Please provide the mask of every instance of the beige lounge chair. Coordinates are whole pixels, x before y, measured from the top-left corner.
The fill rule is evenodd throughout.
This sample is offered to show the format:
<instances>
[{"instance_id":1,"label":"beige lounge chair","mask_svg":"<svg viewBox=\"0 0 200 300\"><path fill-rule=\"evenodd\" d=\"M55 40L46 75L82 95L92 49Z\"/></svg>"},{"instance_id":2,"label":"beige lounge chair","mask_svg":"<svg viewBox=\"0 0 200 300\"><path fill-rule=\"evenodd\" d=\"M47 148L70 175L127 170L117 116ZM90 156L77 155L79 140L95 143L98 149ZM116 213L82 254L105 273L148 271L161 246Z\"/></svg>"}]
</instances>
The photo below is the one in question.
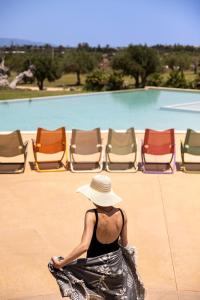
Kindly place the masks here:
<instances>
[{"instance_id":1,"label":"beige lounge chair","mask_svg":"<svg viewBox=\"0 0 200 300\"><path fill-rule=\"evenodd\" d=\"M103 151L101 135L100 128L97 128L92 130L86 130L72 129L71 141L70 150L70 168L72 172L98 172L102 171L103 165ZM95 157L90 156L96 156Z\"/></svg>"},{"instance_id":2,"label":"beige lounge chair","mask_svg":"<svg viewBox=\"0 0 200 300\"><path fill-rule=\"evenodd\" d=\"M28 142L23 143L21 134L19 130L17 130L9 134L0 134L0 157L3 159L0 159L0 173L3 174L12 174L23 173L25 170L26 160L27 156L27 152L26 151ZM23 156L23 162L11 162L5 161L5 158L9 158L19 156Z\"/></svg>"}]
</instances>

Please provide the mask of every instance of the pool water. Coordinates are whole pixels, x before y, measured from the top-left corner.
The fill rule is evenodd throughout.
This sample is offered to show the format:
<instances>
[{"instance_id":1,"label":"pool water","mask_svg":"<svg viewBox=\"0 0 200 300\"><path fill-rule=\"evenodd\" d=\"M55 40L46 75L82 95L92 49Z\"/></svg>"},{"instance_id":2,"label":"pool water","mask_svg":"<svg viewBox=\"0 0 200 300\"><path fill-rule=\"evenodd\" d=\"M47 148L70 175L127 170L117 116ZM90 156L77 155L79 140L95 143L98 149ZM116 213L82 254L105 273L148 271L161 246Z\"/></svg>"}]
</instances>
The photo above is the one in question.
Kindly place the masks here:
<instances>
[{"instance_id":1,"label":"pool water","mask_svg":"<svg viewBox=\"0 0 200 300\"><path fill-rule=\"evenodd\" d=\"M51 97L43 99L10 101L0 101L0 131L9 131L17 129L28 131L36 130L39 127L50 129L54 129L63 126L68 130L74 128L89 129L99 127L104 130L109 128L122 129L133 127L138 130L148 128L156 129L160 130L170 128L174 128L177 130L183 130L190 128L200 130L200 111L168 110L162 108L166 106L177 105L187 103L200 102L200 93L192 92L157 90L150 90L101 93L56 97Z\"/></svg>"}]
</instances>

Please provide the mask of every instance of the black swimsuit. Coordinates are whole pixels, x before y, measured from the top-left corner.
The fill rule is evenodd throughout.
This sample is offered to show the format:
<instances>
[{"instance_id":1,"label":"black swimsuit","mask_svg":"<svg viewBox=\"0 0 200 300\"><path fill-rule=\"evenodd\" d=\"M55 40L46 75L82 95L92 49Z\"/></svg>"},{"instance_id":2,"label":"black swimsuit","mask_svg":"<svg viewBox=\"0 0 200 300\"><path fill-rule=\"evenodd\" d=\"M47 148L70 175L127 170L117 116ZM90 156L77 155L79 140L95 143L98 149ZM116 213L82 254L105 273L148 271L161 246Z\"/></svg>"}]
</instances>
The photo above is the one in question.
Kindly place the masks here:
<instances>
[{"instance_id":1,"label":"black swimsuit","mask_svg":"<svg viewBox=\"0 0 200 300\"><path fill-rule=\"evenodd\" d=\"M111 243L107 244L102 244L104 243L99 242L96 236L96 232L98 223L98 214L96 209L94 209L94 210L96 217L96 222L94 227L92 239L88 250L87 253L87 258L91 257L95 257L115 251L119 249L119 243L118 245L119 235L116 240ZM122 223L122 228L123 230L124 222L124 217L123 213L121 209L119 209L121 213L122 217L123 225ZM121 235L121 232L120 233Z\"/></svg>"}]
</instances>

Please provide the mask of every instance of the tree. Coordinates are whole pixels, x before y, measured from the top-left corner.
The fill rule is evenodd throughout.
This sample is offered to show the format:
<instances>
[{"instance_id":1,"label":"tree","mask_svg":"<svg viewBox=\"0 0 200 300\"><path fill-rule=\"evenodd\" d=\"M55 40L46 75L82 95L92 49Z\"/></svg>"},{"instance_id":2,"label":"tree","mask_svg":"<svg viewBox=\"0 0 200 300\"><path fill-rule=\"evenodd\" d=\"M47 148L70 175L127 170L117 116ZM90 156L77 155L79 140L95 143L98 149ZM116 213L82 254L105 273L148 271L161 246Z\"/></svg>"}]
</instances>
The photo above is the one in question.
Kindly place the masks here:
<instances>
[{"instance_id":1,"label":"tree","mask_svg":"<svg viewBox=\"0 0 200 300\"><path fill-rule=\"evenodd\" d=\"M34 76L37 82L37 84L40 90L43 90L44 86L44 80L46 79L51 82L61 77L61 72L58 66L58 64L56 60L52 60L52 57L46 54L41 54L39 55L35 55L31 58L31 62L35 67L35 69Z\"/></svg>"},{"instance_id":2,"label":"tree","mask_svg":"<svg viewBox=\"0 0 200 300\"><path fill-rule=\"evenodd\" d=\"M81 85L81 80L80 75L92 71L98 64L99 60L99 56L93 53L89 52L86 51L80 48L80 45L79 48L75 50L72 50L65 54L64 60L63 63L63 71L66 72L75 72L77 77L77 80L76 85Z\"/></svg>"},{"instance_id":3,"label":"tree","mask_svg":"<svg viewBox=\"0 0 200 300\"><path fill-rule=\"evenodd\" d=\"M196 55L192 57L192 61L193 69L195 76L198 72L198 68L200 65L200 56L198 55Z\"/></svg>"},{"instance_id":4,"label":"tree","mask_svg":"<svg viewBox=\"0 0 200 300\"><path fill-rule=\"evenodd\" d=\"M147 77L151 74L157 71L157 70L160 65L159 56L158 58L157 52L153 49L146 46L139 45L137 46L130 45L129 47L125 49L118 52L114 57L112 63L113 68L117 70L121 70L122 71L124 75L129 75L135 78L135 87L137 88L141 86L144 87L146 83Z\"/></svg>"},{"instance_id":5,"label":"tree","mask_svg":"<svg viewBox=\"0 0 200 300\"><path fill-rule=\"evenodd\" d=\"M191 61L191 56L185 53L174 53L172 54L171 54L165 58L165 64L167 64L171 70L180 70L182 72L190 67Z\"/></svg>"}]
</instances>

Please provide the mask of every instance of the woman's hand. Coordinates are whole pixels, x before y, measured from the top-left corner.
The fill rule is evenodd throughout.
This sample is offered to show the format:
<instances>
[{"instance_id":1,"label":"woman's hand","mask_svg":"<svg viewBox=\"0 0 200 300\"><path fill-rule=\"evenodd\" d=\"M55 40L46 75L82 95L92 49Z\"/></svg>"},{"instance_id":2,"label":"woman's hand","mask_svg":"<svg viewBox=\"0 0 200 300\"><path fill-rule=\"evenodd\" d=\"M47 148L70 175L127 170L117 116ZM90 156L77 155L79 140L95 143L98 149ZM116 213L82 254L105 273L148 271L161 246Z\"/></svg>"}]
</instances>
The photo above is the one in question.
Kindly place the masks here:
<instances>
[{"instance_id":1,"label":"woman's hand","mask_svg":"<svg viewBox=\"0 0 200 300\"><path fill-rule=\"evenodd\" d=\"M55 256L51 258L52 262L53 262L53 266L58 269L61 269L62 267L62 261L60 260Z\"/></svg>"}]
</instances>

